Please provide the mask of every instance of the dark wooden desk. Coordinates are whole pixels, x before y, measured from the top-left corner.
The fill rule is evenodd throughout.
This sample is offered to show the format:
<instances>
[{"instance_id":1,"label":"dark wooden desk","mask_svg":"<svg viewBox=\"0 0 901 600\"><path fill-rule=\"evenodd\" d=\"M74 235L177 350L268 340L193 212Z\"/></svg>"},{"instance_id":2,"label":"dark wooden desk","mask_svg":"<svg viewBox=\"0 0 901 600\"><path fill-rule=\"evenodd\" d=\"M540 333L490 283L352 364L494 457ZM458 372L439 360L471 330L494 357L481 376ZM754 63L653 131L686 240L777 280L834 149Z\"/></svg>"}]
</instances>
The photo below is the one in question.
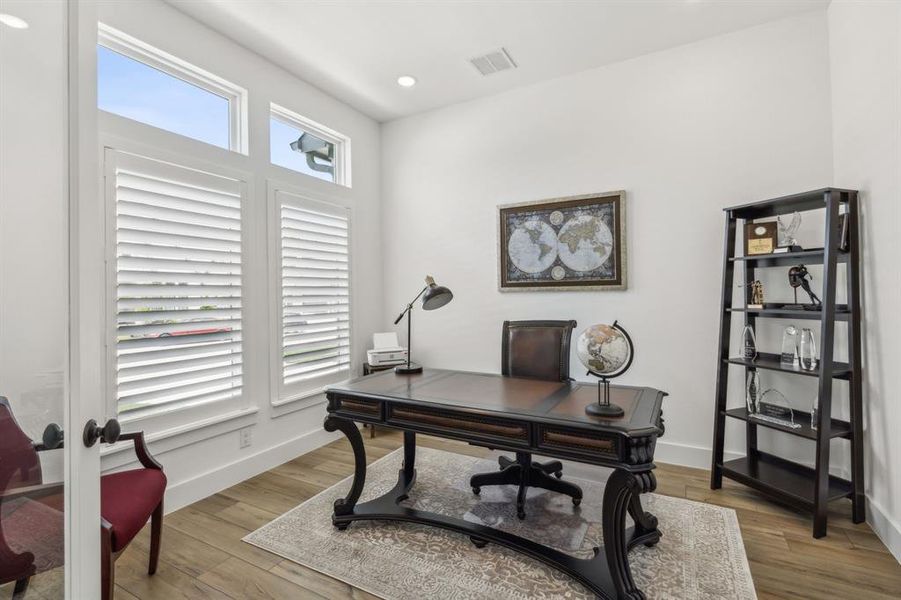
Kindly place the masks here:
<instances>
[{"instance_id":1,"label":"dark wooden desk","mask_svg":"<svg viewBox=\"0 0 901 600\"><path fill-rule=\"evenodd\" d=\"M479 548L490 542L507 546L564 571L604 598L642 599L646 596L635 586L629 566L628 551L638 544L655 545L661 537L655 517L642 509L639 495L656 489L653 458L657 438L663 434L662 400L666 393L648 388L617 386L611 389L611 401L625 408L625 416L613 420L585 415L584 407L597 399L597 386L568 382L551 382L477 373L427 369L422 374L398 375L392 371L359 379L329 389L325 430L341 430L349 439L355 455L354 479L348 496L335 502L332 522L343 531L354 520L392 520L427 524L465 533ZM580 559L512 534L459 519L400 506L415 481L415 436L417 432L453 439L500 450L529 452L614 468L604 491L602 524L604 544L592 559ZM395 489L377 499L357 505L365 481L366 461L362 438L355 422L375 424L404 431L404 460ZM635 527L625 528L626 513L632 516Z\"/></svg>"}]
</instances>

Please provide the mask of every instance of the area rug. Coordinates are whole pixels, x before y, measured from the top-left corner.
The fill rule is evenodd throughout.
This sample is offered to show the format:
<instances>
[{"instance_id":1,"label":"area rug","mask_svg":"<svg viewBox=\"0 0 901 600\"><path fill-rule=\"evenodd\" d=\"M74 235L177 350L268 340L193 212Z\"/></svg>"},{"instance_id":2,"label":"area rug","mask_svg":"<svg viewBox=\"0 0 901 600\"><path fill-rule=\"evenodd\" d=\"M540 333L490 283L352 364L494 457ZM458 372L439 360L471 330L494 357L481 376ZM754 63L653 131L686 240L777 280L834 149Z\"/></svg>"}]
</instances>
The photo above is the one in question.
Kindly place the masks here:
<instances>
[{"instance_id":1,"label":"area rug","mask_svg":"<svg viewBox=\"0 0 901 600\"><path fill-rule=\"evenodd\" d=\"M587 588L551 567L493 543L479 550L464 535L422 525L395 523L355 522L344 532L336 531L330 520L334 500L343 497L351 486L349 477L245 537L244 541L388 600L514 600L542 598L582 600L595 597ZM567 477L582 487L585 496L580 508L575 510L568 497L538 489L530 490L526 502L526 520L516 518L514 486L485 487L476 497L467 484L471 474L497 469L496 462L425 448L417 448L417 480L405 505L499 528L587 559L593 554L592 548L602 543L601 520L602 483ZM658 517L663 538L654 548L639 546L630 553L634 580L650 599L756 599L735 511L726 508L654 494L643 495L644 508ZM361 503L383 494L394 486L403 457L400 449L369 465Z\"/></svg>"}]
</instances>

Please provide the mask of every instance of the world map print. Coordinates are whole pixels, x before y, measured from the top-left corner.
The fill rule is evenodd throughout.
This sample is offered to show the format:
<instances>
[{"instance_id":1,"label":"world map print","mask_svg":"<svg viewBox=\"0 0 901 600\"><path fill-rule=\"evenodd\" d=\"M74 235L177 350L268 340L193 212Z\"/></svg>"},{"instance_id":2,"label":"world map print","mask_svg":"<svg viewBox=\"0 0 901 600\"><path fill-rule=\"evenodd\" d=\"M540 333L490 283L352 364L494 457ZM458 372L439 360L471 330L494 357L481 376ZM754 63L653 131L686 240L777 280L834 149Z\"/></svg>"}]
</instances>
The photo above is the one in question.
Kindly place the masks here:
<instances>
[{"instance_id":1,"label":"world map print","mask_svg":"<svg viewBox=\"0 0 901 600\"><path fill-rule=\"evenodd\" d=\"M614 195L536 204L501 207L501 287L543 287L599 285L623 285L617 255L621 250L617 234L620 225L617 212L621 207L621 195Z\"/></svg>"}]
</instances>

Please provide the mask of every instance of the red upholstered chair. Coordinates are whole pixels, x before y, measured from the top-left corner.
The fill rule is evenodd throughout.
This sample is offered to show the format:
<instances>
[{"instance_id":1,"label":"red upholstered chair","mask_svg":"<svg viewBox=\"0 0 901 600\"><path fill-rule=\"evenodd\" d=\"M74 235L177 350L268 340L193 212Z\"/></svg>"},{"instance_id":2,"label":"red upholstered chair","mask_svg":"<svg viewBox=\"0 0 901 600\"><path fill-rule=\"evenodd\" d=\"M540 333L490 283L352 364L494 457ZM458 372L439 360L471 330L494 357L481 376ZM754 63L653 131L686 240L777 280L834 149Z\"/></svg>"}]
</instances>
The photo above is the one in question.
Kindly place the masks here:
<instances>
[{"instance_id":1,"label":"red upholstered chair","mask_svg":"<svg viewBox=\"0 0 901 600\"><path fill-rule=\"evenodd\" d=\"M32 575L63 565L63 518L62 508L63 488L62 484L43 484L38 451L62 447L61 442L51 445L33 443L16 423L8 400L0 395L0 584L15 581L14 597L24 593ZM121 434L117 440L132 440L141 468L101 476L101 552L102 600L112 600L114 593L114 563L125 548L147 522L151 520L151 541L148 573L155 574L159 558L166 479L161 466L149 453L142 432Z\"/></svg>"},{"instance_id":2,"label":"red upholstered chair","mask_svg":"<svg viewBox=\"0 0 901 600\"><path fill-rule=\"evenodd\" d=\"M131 439L142 468L103 475L101 479L101 557L102 600L112 600L114 593L114 563L126 547L147 522L151 520L151 538L148 573L152 576L156 571L159 557L163 515L163 500L167 481L160 464L153 459L148 450L142 432L120 434L119 441Z\"/></svg>"},{"instance_id":3,"label":"red upholstered chair","mask_svg":"<svg viewBox=\"0 0 901 600\"><path fill-rule=\"evenodd\" d=\"M31 576L62 566L64 561L63 485L58 483L44 484L38 452L47 449L43 444L35 444L20 428L13 415L10 404L5 397L0 396L0 584L15 582L13 597L25 594Z\"/></svg>"}]
</instances>

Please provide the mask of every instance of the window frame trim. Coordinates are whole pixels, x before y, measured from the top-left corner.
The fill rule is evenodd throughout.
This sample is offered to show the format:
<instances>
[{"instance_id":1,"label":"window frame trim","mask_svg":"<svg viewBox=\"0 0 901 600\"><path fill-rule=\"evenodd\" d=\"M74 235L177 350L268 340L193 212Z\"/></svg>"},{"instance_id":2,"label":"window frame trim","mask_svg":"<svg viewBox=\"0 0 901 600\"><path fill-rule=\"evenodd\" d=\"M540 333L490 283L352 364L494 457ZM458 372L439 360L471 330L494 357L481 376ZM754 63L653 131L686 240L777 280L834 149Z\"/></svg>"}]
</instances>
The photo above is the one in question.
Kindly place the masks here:
<instances>
[{"instance_id":1,"label":"window frame trim","mask_svg":"<svg viewBox=\"0 0 901 600\"><path fill-rule=\"evenodd\" d=\"M205 403L198 406L184 406L177 404L161 410L149 410L141 414L119 417L116 378L117 284L117 236L116 159L111 157L119 154L163 164L169 167L183 169L240 181L242 197L241 211L242 327L241 349L242 359L246 359L248 346L243 326L247 319L246 295L247 291L247 274L250 267L248 252L255 242L250 230L251 192L253 185L252 175L245 171L146 145L110 133L101 133L100 137L104 222L104 278L105 284L103 313L105 326L103 330L104 363L101 370L105 398L104 407L107 415L117 418L124 424L139 426L149 432L157 432L177 428L191 430L206 427L206 423L216 415L253 409L252 394L247 394L248 372L245 360L242 369L242 392L233 398Z\"/></svg>"},{"instance_id":2,"label":"window frame trim","mask_svg":"<svg viewBox=\"0 0 901 600\"><path fill-rule=\"evenodd\" d=\"M98 35L97 44L117 53L225 99L228 103L229 122L228 127L229 150L245 155L249 155L249 138L248 93L246 89L184 60L101 22L98 22ZM175 132L164 130L168 133L205 143L209 143ZM144 125L153 127L155 126L138 121ZM116 116L135 121L121 115Z\"/></svg>"},{"instance_id":3,"label":"window frame trim","mask_svg":"<svg viewBox=\"0 0 901 600\"><path fill-rule=\"evenodd\" d=\"M282 336L283 306L281 276L281 235L279 193L290 195L296 202L321 205L326 209L346 211L348 222L348 350L349 354L348 377L344 381L352 379L360 366L355 354L355 315L356 309L354 275L354 210L352 204L339 199L319 196L289 184L270 179L267 182L267 224L270 308L270 406L273 416L278 416L327 402L324 393L333 383L304 388L284 385L282 357L283 341Z\"/></svg>"},{"instance_id":4,"label":"window frame trim","mask_svg":"<svg viewBox=\"0 0 901 600\"><path fill-rule=\"evenodd\" d=\"M349 188L352 188L351 175L351 138L339 132L274 102L269 102L269 116L285 125L301 129L335 145L335 182L322 181ZM272 162L271 133L267 150L267 162L271 165L309 178L318 179L306 173ZM267 120L267 131L271 131L271 126Z\"/></svg>"}]
</instances>

